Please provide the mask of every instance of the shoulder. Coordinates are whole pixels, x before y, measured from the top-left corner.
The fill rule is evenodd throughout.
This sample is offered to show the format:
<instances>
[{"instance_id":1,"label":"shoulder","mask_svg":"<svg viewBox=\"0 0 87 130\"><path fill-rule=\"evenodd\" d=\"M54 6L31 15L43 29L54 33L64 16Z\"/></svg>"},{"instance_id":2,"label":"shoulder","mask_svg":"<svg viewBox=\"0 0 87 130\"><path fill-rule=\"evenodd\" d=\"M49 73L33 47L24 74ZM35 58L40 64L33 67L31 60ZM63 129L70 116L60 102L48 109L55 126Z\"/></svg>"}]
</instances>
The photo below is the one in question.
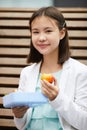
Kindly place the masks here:
<instances>
[{"instance_id":1,"label":"shoulder","mask_svg":"<svg viewBox=\"0 0 87 130\"><path fill-rule=\"evenodd\" d=\"M79 61L72 58L70 58L67 63L71 69L75 72L81 72L79 73L83 72L81 73L86 72L87 74L87 66L84 64L80 62Z\"/></svg>"},{"instance_id":2,"label":"shoulder","mask_svg":"<svg viewBox=\"0 0 87 130\"><path fill-rule=\"evenodd\" d=\"M39 63L34 63L30 65L23 68L21 72L21 74L26 74L31 73L35 70L39 69L40 65L40 61Z\"/></svg>"},{"instance_id":3,"label":"shoulder","mask_svg":"<svg viewBox=\"0 0 87 130\"><path fill-rule=\"evenodd\" d=\"M84 64L80 62L79 61L72 58L70 58L69 61L70 65L79 69L80 68L82 68L87 69L87 66Z\"/></svg>"}]
</instances>

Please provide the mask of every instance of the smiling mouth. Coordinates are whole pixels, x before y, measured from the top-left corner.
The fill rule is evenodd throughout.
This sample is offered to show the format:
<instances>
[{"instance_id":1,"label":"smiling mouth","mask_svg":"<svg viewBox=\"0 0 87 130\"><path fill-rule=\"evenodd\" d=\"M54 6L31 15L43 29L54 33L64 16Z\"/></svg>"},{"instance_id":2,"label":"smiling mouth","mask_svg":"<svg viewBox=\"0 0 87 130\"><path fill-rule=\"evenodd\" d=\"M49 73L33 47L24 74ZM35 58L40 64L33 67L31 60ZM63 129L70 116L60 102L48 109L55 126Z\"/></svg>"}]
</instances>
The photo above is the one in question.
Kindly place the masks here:
<instances>
[{"instance_id":1,"label":"smiling mouth","mask_svg":"<svg viewBox=\"0 0 87 130\"><path fill-rule=\"evenodd\" d=\"M45 48L49 46L49 44L39 44L38 46L41 48Z\"/></svg>"}]
</instances>

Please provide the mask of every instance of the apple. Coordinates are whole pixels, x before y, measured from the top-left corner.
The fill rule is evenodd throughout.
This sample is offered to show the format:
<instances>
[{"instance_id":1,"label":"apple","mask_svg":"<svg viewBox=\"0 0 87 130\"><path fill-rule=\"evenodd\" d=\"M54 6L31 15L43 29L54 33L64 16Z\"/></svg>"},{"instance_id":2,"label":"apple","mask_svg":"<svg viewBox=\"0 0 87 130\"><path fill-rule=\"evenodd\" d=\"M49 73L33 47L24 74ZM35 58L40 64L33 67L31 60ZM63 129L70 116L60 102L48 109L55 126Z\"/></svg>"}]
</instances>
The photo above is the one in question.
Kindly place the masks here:
<instances>
[{"instance_id":1,"label":"apple","mask_svg":"<svg viewBox=\"0 0 87 130\"><path fill-rule=\"evenodd\" d=\"M54 78L52 74L48 74L44 73L41 75L41 80L46 80L51 83L54 81Z\"/></svg>"}]
</instances>

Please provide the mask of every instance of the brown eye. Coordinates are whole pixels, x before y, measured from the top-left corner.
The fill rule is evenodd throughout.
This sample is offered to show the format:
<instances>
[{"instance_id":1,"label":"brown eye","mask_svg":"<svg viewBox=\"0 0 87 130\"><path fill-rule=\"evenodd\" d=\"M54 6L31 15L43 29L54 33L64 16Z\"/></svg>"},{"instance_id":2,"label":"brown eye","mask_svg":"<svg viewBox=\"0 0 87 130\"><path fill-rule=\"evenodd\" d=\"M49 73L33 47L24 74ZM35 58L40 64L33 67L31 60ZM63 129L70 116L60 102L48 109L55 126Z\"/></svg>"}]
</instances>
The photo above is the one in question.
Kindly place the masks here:
<instances>
[{"instance_id":1,"label":"brown eye","mask_svg":"<svg viewBox=\"0 0 87 130\"><path fill-rule=\"evenodd\" d=\"M52 32L52 30L46 30L47 34L48 33Z\"/></svg>"},{"instance_id":2,"label":"brown eye","mask_svg":"<svg viewBox=\"0 0 87 130\"><path fill-rule=\"evenodd\" d=\"M37 31L33 31L32 34L38 34L40 32Z\"/></svg>"}]
</instances>

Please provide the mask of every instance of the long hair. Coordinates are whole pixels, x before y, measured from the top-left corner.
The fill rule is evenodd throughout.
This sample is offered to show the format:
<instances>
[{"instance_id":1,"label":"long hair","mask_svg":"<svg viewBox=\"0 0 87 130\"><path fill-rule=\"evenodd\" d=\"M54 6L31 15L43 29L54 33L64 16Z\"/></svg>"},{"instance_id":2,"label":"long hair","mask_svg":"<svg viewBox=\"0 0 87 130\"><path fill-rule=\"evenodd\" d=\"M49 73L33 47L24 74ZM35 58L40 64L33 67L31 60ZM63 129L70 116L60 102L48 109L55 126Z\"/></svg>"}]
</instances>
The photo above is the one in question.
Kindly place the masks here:
<instances>
[{"instance_id":1,"label":"long hair","mask_svg":"<svg viewBox=\"0 0 87 130\"><path fill-rule=\"evenodd\" d=\"M49 7L45 7L41 8L35 12L33 14L30 19L29 23L30 27L30 32L32 29L31 25L34 19L41 16L46 16L55 20L56 20L57 25L60 31L61 30L64 28L65 28L65 35L63 39L61 41L60 39L59 47L58 62L59 64L63 64L70 56L69 43L69 39L68 34L67 27L64 16L62 14L56 7L51 6ZM31 39L30 50L27 60L28 63L35 63L35 62L37 63L41 61L42 59L43 61L43 55L38 52L34 47L32 43L32 41Z\"/></svg>"}]
</instances>

